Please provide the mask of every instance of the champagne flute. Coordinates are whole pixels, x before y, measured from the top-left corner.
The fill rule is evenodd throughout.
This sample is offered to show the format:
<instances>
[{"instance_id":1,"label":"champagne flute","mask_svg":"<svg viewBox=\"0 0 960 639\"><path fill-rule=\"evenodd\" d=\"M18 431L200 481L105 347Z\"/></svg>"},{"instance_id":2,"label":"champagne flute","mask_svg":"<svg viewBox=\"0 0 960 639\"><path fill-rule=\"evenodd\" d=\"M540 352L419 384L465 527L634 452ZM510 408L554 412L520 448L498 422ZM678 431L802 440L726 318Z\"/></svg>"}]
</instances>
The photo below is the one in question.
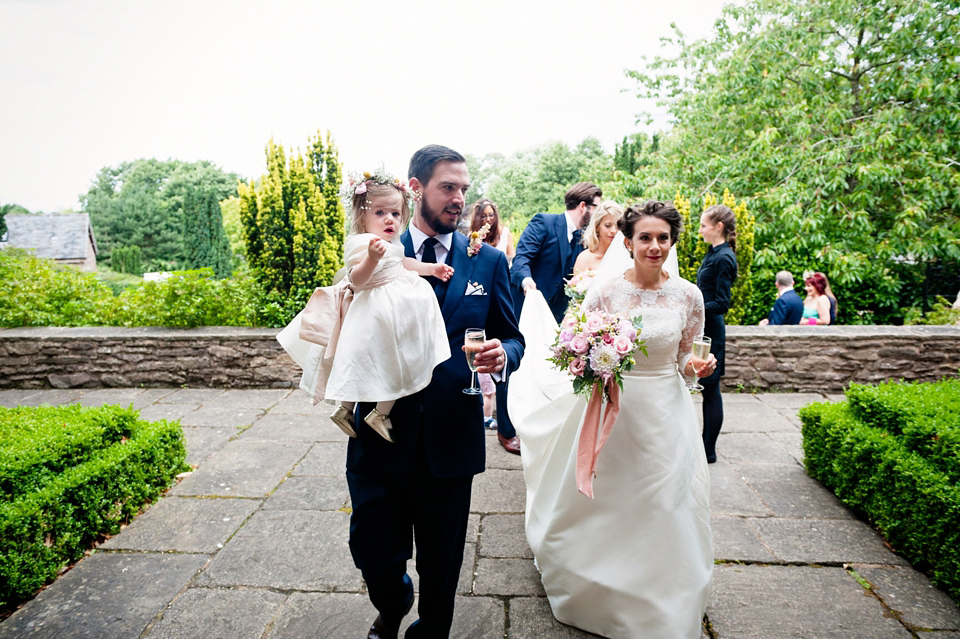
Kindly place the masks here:
<instances>
[{"instance_id":1,"label":"champagne flute","mask_svg":"<svg viewBox=\"0 0 960 639\"><path fill-rule=\"evenodd\" d=\"M465 332L464 342L465 350L465 354L468 366L471 371L471 387L463 389L463 393L470 395L480 395L481 391L476 384L476 374L477 366L475 362L475 357L482 349L482 345L486 340L484 328L468 328Z\"/></svg>"},{"instance_id":2,"label":"champagne flute","mask_svg":"<svg viewBox=\"0 0 960 639\"><path fill-rule=\"evenodd\" d=\"M695 391L703 391L703 386L698 382L696 370L700 367L705 364L710 353L712 342L711 338L706 336L701 336L694 339L692 353L693 357L692 362L694 370L694 378L693 382L687 382L688 389Z\"/></svg>"}]
</instances>

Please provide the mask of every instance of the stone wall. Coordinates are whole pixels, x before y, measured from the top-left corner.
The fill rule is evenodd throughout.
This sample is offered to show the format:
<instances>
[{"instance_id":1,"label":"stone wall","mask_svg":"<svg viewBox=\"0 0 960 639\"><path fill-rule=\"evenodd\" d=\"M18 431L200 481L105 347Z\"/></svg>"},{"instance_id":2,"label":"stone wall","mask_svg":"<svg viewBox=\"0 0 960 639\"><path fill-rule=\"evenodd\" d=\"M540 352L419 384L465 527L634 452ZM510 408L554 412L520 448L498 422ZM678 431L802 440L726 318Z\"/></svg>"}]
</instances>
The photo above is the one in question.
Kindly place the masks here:
<instances>
[{"instance_id":1,"label":"stone wall","mask_svg":"<svg viewBox=\"0 0 960 639\"><path fill-rule=\"evenodd\" d=\"M145 387L182 387L269 388L297 386L300 372L274 339L278 329L214 327L192 329L91 327L71 328L38 327L0 330L0 388ZM749 390L839 392L851 382L872 383L891 378L932 381L945 376L957 376L960 369L960 327L892 327L888 326L784 327L728 326L726 388Z\"/></svg>"}]
</instances>

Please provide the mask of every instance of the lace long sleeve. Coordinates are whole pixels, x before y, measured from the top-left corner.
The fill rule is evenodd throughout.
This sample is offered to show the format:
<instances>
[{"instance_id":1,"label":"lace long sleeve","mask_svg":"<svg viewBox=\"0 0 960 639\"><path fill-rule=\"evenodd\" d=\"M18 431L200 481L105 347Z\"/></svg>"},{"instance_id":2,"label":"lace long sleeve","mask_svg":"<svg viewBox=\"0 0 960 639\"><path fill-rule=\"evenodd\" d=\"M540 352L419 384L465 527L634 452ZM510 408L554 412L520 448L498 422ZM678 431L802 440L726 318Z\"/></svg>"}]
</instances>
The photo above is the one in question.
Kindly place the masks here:
<instances>
[{"instance_id":1,"label":"lace long sleeve","mask_svg":"<svg viewBox=\"0 0 960 639\"><path fill-rule=\"evenodd\" d=\"M705 314L703 295L696 286L688 286L687 293L686 323L682 330L678 353L677 361L680 371L684 370L687 362L692 358L692 345L695 338L703 334Z\"/></svg>"}]
</instances>

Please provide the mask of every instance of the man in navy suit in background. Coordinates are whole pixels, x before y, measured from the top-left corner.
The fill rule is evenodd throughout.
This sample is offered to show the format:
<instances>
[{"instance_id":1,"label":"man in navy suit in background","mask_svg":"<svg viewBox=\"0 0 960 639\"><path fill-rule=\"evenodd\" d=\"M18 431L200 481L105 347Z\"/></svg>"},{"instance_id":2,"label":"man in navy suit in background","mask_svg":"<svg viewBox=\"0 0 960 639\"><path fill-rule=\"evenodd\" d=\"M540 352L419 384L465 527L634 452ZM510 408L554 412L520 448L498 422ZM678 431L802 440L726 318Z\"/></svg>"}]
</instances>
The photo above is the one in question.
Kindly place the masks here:
<instances>
[{"instance_id":1,"label":"man in navy suit in background","mask_svg":"<svg viewBox=\"0 0 960 639\"><path fill-rule=\"evenodd\" d=\"M775 284L778 291L778 297L767 319L761 320L758 325L794 325L799 324L803 313L803 302L794 289L794 280L792 274L788 271L779 271L775 277Z\"/></svg>"},{"instance_id":2,"label":"man in navy suit in background","mask_svg":"<svg viewBox=\"0 0 960 639\"><path fill-rule=\"evenodd\" d=\"M570 300L565 291L565 280L571 277L574 263L582 250L582 232L595 208L601 203L602 191L593 183L581 182L571 187L565 194L565 212L561 214L535 214L519 239L511 270L511 279L515 312L519 318L525 296L530 290L540 289L557 322L561 321ZM498 384L497 389L498 440L509 453L520 454L520 443L507 411L507 398L509 384Z\"/></svg>"},{"instance_id":3,"label":"man in navy suit in background","mask_svg":"<svg viewBox=\"0 0 960 639\"><path fill-rule=\"evenodd\" d=\"M353 510L350 523L350 550L366 582L369 596L379 614L368 634L368 639L397 639L400 623L413 604L413 585L405 570L415 542L419 589L418 620L406 630L405 639L441 639L449 636L465 541L473 476L485 469L485 439L481 396L462 393L473 382L462 347L466 328L485 328L487 340L476 358L479 372L491 373L497 380L517 368L525 348L513 308L505 253L483 243L476 254L469 255L467 237L454 231L462 214L469 178L464 156L449 148L431 144L413 154L408 173L412 190L419 195L409 229L400 237L407 256L423 261L444 262L455 269L450 281L433 283L453 355L434 369L431 384L419 393L399 399L391 411L393 444L378 435L358 417L357 437L348 442L347 477ZM357 415L367 415L373 404L357 404Z\"/></svg>"}]
</instances>

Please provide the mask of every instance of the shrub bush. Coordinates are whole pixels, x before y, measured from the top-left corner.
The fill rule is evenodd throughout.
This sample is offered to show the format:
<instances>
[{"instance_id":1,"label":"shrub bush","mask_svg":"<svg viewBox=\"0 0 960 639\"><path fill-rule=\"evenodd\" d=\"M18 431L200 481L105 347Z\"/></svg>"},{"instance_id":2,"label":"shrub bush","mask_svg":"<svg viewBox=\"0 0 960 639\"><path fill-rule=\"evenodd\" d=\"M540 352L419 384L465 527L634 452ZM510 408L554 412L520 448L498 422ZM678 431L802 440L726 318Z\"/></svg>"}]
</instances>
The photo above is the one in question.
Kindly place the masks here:
<instances>
[{"instance_id":1,"label":"shrub bush","mask_svg":"<svg viewBox=\"0 0 960 639\"><path fill-rule=\"evenodd\" d=\"M857 418L848 403L812 404L801 409L803 443L808 473L834 491L841 500L876 526L896 550L956 600L960 601L960 508L960 490L954 481L922 455L909 449L898 436L887 430L874 427Z\"/></svg>"},{"instance_id":2,"label":"shrub bush","mask_svg":"<svg viewBox=\"0 0 960 639\"><path fill-rule=\"evenodd\" d=\"M5 451L27 450L32 441L60 442L34 458L34 464L18 464L19 458L11 453L5 459L4 475L9 478L15 474L8 466L17 466L33 490L16 487L9 492L19 496L0 502L0 606L10 606L30 596L46 583L55 578L67 563L80 559L93 541L101 535L114 533L147 503L160 495L169 485L177 473L187 470L182 430L176 422L131 420L136 412L112 407L79 409L43 406L33 409L40 427L25 431L18 442L6 441ZM0 417L7 438L12 440L15 429L8 422L23 423L28 409L0 409ZM74 431L81 434L76 439L86 441L85 455L67 456L55 461L56 452L63 452ZM130 433L107 446L91 447L91 426L99 419L104 427L101 445L124 432ZM31 474L22 469L44 467L41 459L62 469L57 473L39 472ZM53 426L58 420L67 434L59 437L52 434Z\"/></svg>"},{"instance_id":3,"label":"shrub bush","mask_svg":"<svg viewBox=\"0 0 960 639\"><path fill-rule=\"evenodd\" d=\"M851 413L862 422L895 435L907 449L918 454L944 473L954 482L960 481L960 378L934 384L886 382L876 386L851 385L846 394Z\"/></svg>"}]
</instances>

